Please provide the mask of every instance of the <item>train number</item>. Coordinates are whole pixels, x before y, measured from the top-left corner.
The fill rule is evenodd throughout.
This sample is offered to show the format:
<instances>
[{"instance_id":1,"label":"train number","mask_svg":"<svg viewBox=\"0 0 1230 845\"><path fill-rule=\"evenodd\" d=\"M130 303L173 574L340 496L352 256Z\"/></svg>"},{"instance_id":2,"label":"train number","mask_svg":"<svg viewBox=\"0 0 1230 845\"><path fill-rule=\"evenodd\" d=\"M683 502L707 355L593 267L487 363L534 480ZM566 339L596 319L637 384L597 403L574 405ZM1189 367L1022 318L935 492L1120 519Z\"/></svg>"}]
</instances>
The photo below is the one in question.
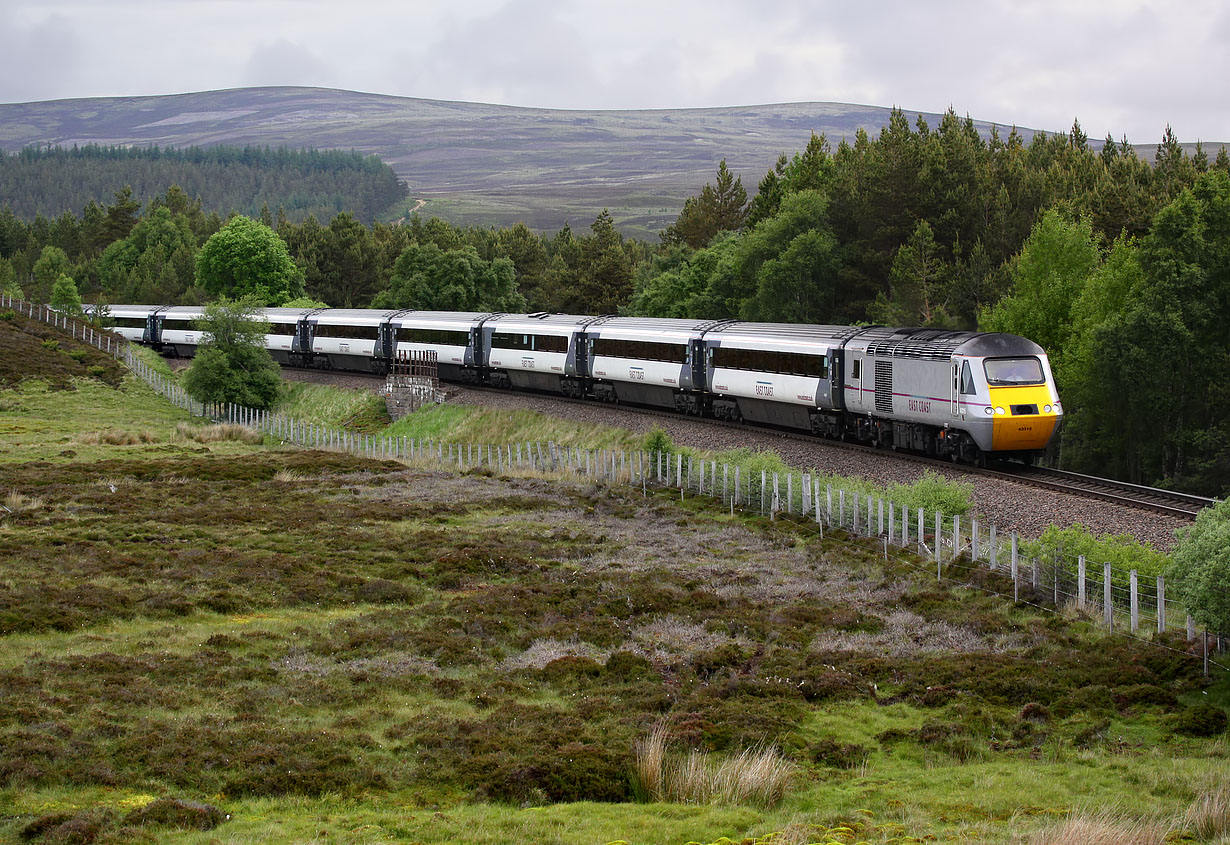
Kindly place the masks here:
<instances>
[{"instance_id":1,"label":"train number","mask_svg":"<svg viewBox=\"0 0 1230 845\"><path fill-rule=\"evenodd\" d=\"M926 400L909 399L908 408L910 412L931 413L931 402Z\"/></svg>"},{"instance_id":2,"label":"train number","mask_svg":"<svg viewBox=\"0 0 1230 845\"><path fill-rule=\"evenodd\" d=\"M521 367L527 369L534 369L536 365L535 364L535 360L532 358L521 358Z\"/></svg>"},{"instance_id":3,"label":"train number","mask_svg":"<svg viewBox=\"0 0 1230 845\"><path fill-rule=\"evenodd\" d=\"M757 383L755 390L756 395L770 397L768 396L773 396L773 385L771 384Z\"/></svg>"},{"instance_id":4,"label":"train number","mask_svg":"<svg viewBox=\"0 0 1230 845\"><path fill-rule=\"evenodd\" d=\"M629 370L629 380L644 380L645 375L643 370L634 368Z\"/></svg>"}]
</instances>

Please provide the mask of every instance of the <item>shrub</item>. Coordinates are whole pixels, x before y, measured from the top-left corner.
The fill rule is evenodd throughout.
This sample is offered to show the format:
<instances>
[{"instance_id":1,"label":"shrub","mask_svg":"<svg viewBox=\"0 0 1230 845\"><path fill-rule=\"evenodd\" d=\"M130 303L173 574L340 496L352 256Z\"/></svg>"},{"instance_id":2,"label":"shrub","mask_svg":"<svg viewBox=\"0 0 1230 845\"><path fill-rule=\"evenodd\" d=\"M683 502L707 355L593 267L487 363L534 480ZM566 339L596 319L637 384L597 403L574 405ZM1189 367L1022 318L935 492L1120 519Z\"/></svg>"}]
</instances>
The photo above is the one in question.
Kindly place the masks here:
<instances>
[{"instance_id":1,"label":"shrub","mask_svg":"<svg viewBox=\"0 0 1230 845\"><path fill-rule=\"evenodd\" d=\"M851 769L862 764L870 753L870 749L862 745L851 743L843 743L829 739L823 739L811 744L807 749L807 753L814 762L823 765L841 769Z\"/></svg>"},{"instance_id":2,"label":"shrub","mask_svg":"<svg viewBox=\"0 0 1230 845\"><path fill-rule=\"evenodd\" d=\"M1228 720L1226 712L1221 708L1205 702L1201 702L1178 713L1173 719L1171 724L1175 732L1189 736L1198 737L1210 737L1219 735L1226 731Z\"/></svg>"},{"instance_id":3,"label":"shrub","mask_svg":"<svg viewBox=\"0 0 1230 845\"><path fill-rule=\"evenodd\" d=\"M41 346L45 349L54 351L60 349L59 341L54 339L48 339L41 342Z\"/></svg>"},{"instance_id":4,"label":"shrub","mask_svg":"<svg viewBox=\"0 0 1230 845\"><path fill-rule=\"evenodd\" d=\"M1168 575L1177 596L1194 619L1215 631L1230 631L1230 590L1225 589L1230 580L1230 499L1200 512L1193 526L1179 531L1180 541L1173 554L1173 564Z\"/></svg>"},{"instance_id":5,"label":"shrub","mask_svg":"<svg viewBox=\"0 0 1230 845\"><path fill-rule=\"evenodd\" d=\"M970 511L974 490L973 483L953 480L928 469L924 471L922 477L909 484L892 484L887 489L888 499L916 510L920 508L929 513L939 511L946 515L964 515Z\"/></svg>"},{"instance_id":6,"label":"shrub","mask_svg":"<svg viewBox=\"0 0 1230 845\"><path fill-rule=\"evenodd\" d=\"M166 826L189 830L211 830L228 818L219 810L211 805L177 799L161 798L131 812L123 820L123 824L131 826Z\"/></svg>"},{"instance_id":7,"label":"shrub","mask_svg":"<svg viewBox=\"0 0 1230 845\"><path fill-rule=\"evenodd\" d=\"M16 315L14 311L6 309L6 310L0 312L0 321L4 321L6 322L15 320Z\"/></svg>"},{"instance_id":8,"label":"shrub","mask_svg":"<svg viewBox=\"0 0 1230 845\"><path fill-rule=\"evenodd\" d=\"M664 429L655 426L644 438L643 449L652 456L654 452L659 452L666 456L674 453L677 449L676 445L671 437Z\"/></svg>"},{"instance_id":9,"label":"shrub","mask_svg":"<svg viewBox=\"0 0 1230 845\"><path fill-rule=\"evenodd\" d=\"M1048 525L1037 540L1025 542L1022 547L1024 556L1053 561L1062 557L1065 564L1075 571L1077 558L1083 555L1090 567L1108 564L1125 571L1135 569L1143 576L1152 577L1166 573L1171 564L1168 556L1140 543L1128 535L1097 535L1089 528L1078 523L1067 527Z\"/></svg>"},{"instance_id":10,"label":"shrub","mask_svg":"<svg viewBox=\"0 0 1230 845\"><path fill-rule=\"evenodd\" d=\"M635 774L638 785L636 792L642 800L702 804L773 806L781 801L793 769L775 749L763 747L746 749L738 754L719 757L694 749L684 754L672 754L666 749L667 730L664 724L658 724L648 736L637 743L635 753Z\"/></svg>"}]
</instances>

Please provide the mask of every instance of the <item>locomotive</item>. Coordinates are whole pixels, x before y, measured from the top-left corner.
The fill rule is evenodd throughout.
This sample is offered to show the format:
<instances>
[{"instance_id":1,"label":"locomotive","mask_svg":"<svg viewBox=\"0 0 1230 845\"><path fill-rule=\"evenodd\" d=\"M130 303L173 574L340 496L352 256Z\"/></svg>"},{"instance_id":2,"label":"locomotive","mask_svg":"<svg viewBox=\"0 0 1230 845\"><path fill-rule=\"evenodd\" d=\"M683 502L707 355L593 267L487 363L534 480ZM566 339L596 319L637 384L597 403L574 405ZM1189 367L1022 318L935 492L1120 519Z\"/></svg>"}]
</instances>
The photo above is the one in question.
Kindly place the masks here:
<instances>
[{"instance_id":1,"label":"locomotive","mask_svg":"<svg viewBox=\"0 0 1230 845\"><path fill-rule=\"evenodd\" d=\"M1016 335L939 329L776 324L731 320L662 319L539 313L521 314L399 310L267 308L259 313L270 324L265 347L284 365L385 373L401 353L435 351L442 380L673 409L681 413L804 430L825 436L978 464L990 457L1030 460L1044 452L1064 415L1047 357L1039 345ZM108 310L118 333L170 356L191 356L202 339L198 326L204 308L116 305Z\"/></svg>"}]
</instances>

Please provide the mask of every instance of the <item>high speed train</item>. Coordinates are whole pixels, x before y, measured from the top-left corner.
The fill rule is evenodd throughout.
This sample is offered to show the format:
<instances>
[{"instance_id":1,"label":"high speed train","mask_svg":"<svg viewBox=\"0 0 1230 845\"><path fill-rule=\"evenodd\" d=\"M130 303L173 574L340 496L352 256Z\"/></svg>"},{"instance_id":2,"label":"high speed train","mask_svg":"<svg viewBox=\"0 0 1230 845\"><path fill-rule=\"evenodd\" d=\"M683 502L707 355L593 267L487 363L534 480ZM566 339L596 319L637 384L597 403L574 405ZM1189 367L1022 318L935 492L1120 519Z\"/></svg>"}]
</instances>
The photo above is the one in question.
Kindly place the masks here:
<instances>
[{"instance_id":1,"label":"high speed train","mask_svg":"<svg viewBox=\"0 0 1230 845\"><path fill-rule=\"evenodd\" d=\"M1015 335L922 328L861 327L530 313L522 314L388 310L268 308L261 313L269 325L265 346L280 364L384 373L401 353L435 351L442 380L557 393L573 397L671 408L683 413L779 426L969 462L983 462L989 456L1031 460L1045 449L1061 422L1063 411L1046 354L1039 345ZM198 324L204 308L118 305L108 308L117 333L171 356L191 356L202 339Z\"/></svg>"}]
</instances>

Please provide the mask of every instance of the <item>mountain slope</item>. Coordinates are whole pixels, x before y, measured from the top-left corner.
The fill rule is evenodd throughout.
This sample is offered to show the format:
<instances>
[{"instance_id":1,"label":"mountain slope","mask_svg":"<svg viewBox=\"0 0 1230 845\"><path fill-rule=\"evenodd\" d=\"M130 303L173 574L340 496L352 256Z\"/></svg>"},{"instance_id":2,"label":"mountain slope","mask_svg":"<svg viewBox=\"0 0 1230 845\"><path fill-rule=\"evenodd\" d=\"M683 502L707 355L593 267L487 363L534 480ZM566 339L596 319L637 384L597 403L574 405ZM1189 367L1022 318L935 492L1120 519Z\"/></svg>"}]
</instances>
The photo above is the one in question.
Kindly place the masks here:
<instances>
[{"instance_id":1,"label":"mountain slope","mask_svg":"<svg viewBox=\"0 0 1230 845\"><path fill-rule=\"evenodd\" d=\"M710 180L723 157L751 192L780 154L800 151L813 131L826 133L834 144L863 128L875 134L887 121L890 109L837 103L801 103L706 109L623 111L566 111L405 98L327 89L282 87L239 89L165 96L84 99L0 105L0 147L13 151L30 144L260 145L352 149L381 156L409 184L412 201L427 200L425 211L461 222L507 224L521 219L538 228L588 224L602 207L609 207L625 231L647 233L672 222L684 199ZM922 115L934 127L940 115ZM988 133L992 124L979 122L979 130Z\"/></svg>"}]
</instances>

